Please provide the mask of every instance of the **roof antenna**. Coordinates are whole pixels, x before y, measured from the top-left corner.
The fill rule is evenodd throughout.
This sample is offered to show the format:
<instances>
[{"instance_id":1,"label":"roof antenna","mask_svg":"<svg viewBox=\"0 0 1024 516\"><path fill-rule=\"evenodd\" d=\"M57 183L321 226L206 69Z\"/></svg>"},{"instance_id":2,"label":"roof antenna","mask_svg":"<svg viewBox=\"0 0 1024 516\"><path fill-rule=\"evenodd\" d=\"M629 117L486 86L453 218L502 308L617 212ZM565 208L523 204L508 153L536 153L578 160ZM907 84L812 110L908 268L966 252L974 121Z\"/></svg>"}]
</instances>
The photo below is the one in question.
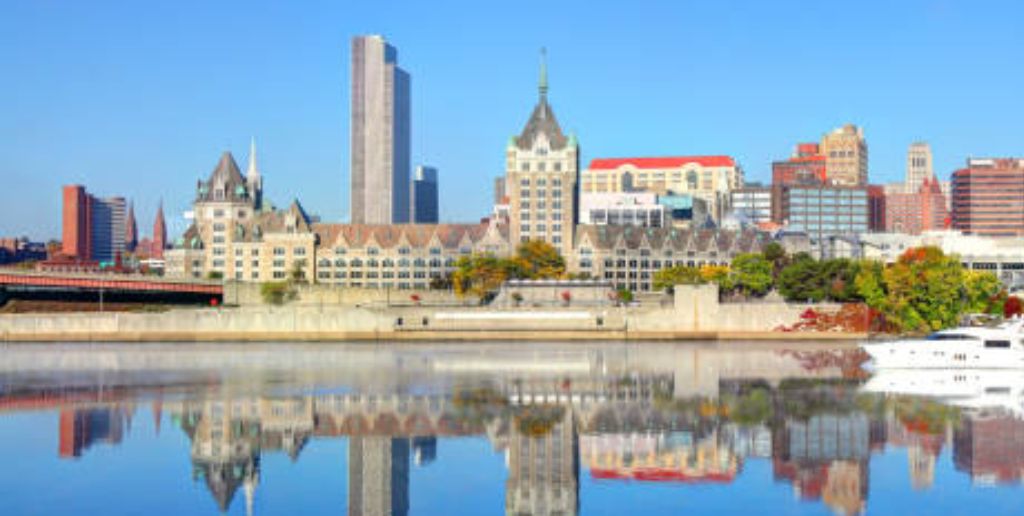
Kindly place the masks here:
<instances>
[{"instance_id":1,"label":"roof antenna","mask_svg":"<svg viewBox=\"0 0 1024 516\"><path fill-rule=\"evenodd\" d=\"M540 96L542 101L546 100L548 88L548 82L546 60L546 47L541 47L540 51L541 59L540 66L539 89Z\"/></svg>"}]
</instances>

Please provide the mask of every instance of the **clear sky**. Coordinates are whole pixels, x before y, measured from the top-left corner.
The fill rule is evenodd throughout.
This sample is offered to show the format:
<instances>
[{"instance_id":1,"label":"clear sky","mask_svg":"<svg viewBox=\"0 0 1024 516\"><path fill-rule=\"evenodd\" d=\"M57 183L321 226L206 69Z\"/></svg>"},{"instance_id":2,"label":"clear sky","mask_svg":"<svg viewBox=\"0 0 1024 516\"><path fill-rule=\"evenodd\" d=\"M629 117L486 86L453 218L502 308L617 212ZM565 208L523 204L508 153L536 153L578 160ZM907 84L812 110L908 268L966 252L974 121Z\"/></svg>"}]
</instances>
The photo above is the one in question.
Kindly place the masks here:
<instances>
[{"instance_id":1,"label":"clear sky","mask_svg":"<svg viewBox=\"0 0 1024 516\"><path fill-rule=\"evenodd\" d=\"M439 167L443 220L469 222L489 213L493 178L502 173L505 143L523 126L535 101L539 47L548 47L551 101L564 129L578 134L585 166L594 157L728 153L740 160L749 180L768 180L771 160L787 157L797 141L812 141L846 121L865 127L873 183L902 179L906 146L917 139L931 142L938 175L944 179L969 156L1024 155L1024 73L1023 2L924 0L846 2L726 1L722 2L474 1L174 2L0 0L0 235L59 236L61 184L79 182L98 195L123 195L135 201L141 233L148 236L158 200L164 199L172 235L181 233L197 179L207 177L223 150L231 150L244 169L250 137L256 137L267 196L281 207L295 197L325 220L348 220L348 123L350 39L356 34L381 33L399 49L399 63L412 74L413 161Z\"/></svg>"}]
</instances>

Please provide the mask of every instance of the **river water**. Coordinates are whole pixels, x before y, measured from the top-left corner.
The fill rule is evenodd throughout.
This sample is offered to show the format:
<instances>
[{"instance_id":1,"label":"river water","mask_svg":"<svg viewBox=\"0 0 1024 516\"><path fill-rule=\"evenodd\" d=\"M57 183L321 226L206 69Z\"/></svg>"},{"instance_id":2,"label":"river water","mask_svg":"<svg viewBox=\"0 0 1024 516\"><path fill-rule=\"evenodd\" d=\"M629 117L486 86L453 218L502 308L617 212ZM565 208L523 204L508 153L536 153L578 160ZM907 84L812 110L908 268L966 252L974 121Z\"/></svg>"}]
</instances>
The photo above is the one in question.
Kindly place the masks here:
<instances>
[{"instance_id":1,"label":"river water","mask_svg":"<svg viewBox=\"0 0 1024 516\"><path fill-rule=\"evenodd\" d=\"M322 344L0 345L0 514L739 514L1002 514L1024 512L1024 423L1021 404L1024 373L943 372L870 375L855 347L830 344L453 343L449 344Z\"/></svg>"}]
</instances>

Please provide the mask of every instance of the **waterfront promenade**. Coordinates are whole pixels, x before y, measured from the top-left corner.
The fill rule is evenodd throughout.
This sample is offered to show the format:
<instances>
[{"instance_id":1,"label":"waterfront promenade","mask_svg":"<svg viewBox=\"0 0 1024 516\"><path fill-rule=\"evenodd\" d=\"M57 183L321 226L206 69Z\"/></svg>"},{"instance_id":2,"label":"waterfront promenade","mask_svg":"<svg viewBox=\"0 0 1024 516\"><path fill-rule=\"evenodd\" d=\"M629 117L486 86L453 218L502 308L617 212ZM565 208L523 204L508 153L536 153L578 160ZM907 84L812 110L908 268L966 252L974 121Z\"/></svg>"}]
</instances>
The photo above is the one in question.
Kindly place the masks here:
<instances>
[{"instance_id":1,"label":"waterfront promenade","mask_svg":"<svg viewBox=\"0 0 1024 516\"><path fill-rule=\"evenodd\" d=\"M712 286L678 287L670 303L663 305L627 307L605 306L564 306L503 308L456 306L254 306L214 309L186 309L157 313L101 313L0 315L0 342L33 341L136 342L183 341L411 341L608 340L854 340L867 338L863 332L782 332L778 328L794 324L808 308L824 312L837 310L839 306L779 303L719 303L717 289Z\"/></svg>"}]
</instances>

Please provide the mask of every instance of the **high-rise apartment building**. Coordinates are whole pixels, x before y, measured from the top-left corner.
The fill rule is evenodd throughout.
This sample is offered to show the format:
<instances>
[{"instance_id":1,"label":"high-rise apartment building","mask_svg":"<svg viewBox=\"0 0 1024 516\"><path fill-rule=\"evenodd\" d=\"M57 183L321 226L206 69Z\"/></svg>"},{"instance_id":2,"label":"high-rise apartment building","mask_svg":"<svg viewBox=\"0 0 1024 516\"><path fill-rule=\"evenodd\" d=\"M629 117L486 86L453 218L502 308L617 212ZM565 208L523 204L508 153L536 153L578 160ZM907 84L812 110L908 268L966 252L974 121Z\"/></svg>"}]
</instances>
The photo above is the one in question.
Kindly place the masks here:
<instances>
[{"instance_id":1,"label":"high-rise apartment building","mask_svg":"<svg viewBox=\"0 0 1024 516\"><path fill-rule=\"evenodd\" d=\"M437 223L439 219L439 198L437 168L421 165L416 168L412 186L412 221L416 223Z\"/></svg>"},{"instance_id":2,"label":"high-rise apartment building","mask_svg":"<svg viewBox=\"0 0 1024 516\"><path fill-rule=\"evenodd\" d=\"M62 190L63 198L62 233L62 251L65 255L81 260L92 260L91 215L91 202L92 198L81 185L65 185Z\"/></svg>"},{"instance_id":3,"label":"high-rise apartment building","mask_svg":"<svg viewBox=\"0 0 1024 516\"><path fill-rule=\"evenodd\" d=\"M542 59L539 86L539 99L527 123L520 134L511 138L506 149L506 171L512 243L516 244L533 240L547 241L565 256L570 255L576 221L576 204L579 149L575 136L563 134L547 98L548 85L546 65Z\"/></svg>"},{"instance_id":4,"label":"high-rise apartment building","mask_svg":"<svg viewBox=\"0 0 1024 516\"><path fill-rule=\"evenodd\" d=\"M966 168L955 171L952 180L952 227L965 233L988 236L1024 236L1024 159L1018 158L984 159L969 159Z\"/></svg>"},{"instance_id":5,"label":"high-rise apartment building","mask_svg":"<svg viewBox=\"0 0 1024 516\"><path fill-rule=\"evenodd\" d=\"M826 174L829 181L835 185L856 186L866 186L868 179L868 149L862 128L851 124L847 124L823 136L819 150L826 160Z\"/></svg>"},{"instance_id":6,"label":"high-rise apartment building","mask_svg":"<svg viewBox=\"0 0 1024 516\"><path fill-rule=\"evenodd\" d=\"M929 144L925 142L915 142L908 147L905 186L905 193L912 194L919 192L923 183L928 179L934 179L932 153Z\"/></svg>"},{"instance_id":7,"label":"high-rise apartment building","mask_svg":"<svg viewBox=\"0 0 1024 516\"><path fill-rule=\"evenodd\" d=\"M113 263L124 253L126 246L126 203L124 197L98 198L90 195L82 185L65 185L63 189L63 250L63 254L81 261L92 261Z\"/></svg>"},{"instance_id":8,"label":"high-rise apartment building","mask_svg":"<svg viewBox=\"0 0 1024 516\"><path fill-rule=\"evenodd\" d=\"M109 198L95 198L92 203L92 235L93 243L92 250L93 254L92 259L101 263L114 263L122 256L125 250L125 241L126 203L124 197L111 197Z\"/></svg>"},{"instance_id":9,"label":"high-rise apartment building","mask_svg":"<svg viewBox=\"0 0 1024 516\"><path fill-rule=\"evenodd\" d=\"M353 223L382 224L406 223L410 221L410 75L399 67L397 50L378 35L356 36L352 41L351 82L350 168L351 174L351 218Z\"/></svg>"}]
</instances>

